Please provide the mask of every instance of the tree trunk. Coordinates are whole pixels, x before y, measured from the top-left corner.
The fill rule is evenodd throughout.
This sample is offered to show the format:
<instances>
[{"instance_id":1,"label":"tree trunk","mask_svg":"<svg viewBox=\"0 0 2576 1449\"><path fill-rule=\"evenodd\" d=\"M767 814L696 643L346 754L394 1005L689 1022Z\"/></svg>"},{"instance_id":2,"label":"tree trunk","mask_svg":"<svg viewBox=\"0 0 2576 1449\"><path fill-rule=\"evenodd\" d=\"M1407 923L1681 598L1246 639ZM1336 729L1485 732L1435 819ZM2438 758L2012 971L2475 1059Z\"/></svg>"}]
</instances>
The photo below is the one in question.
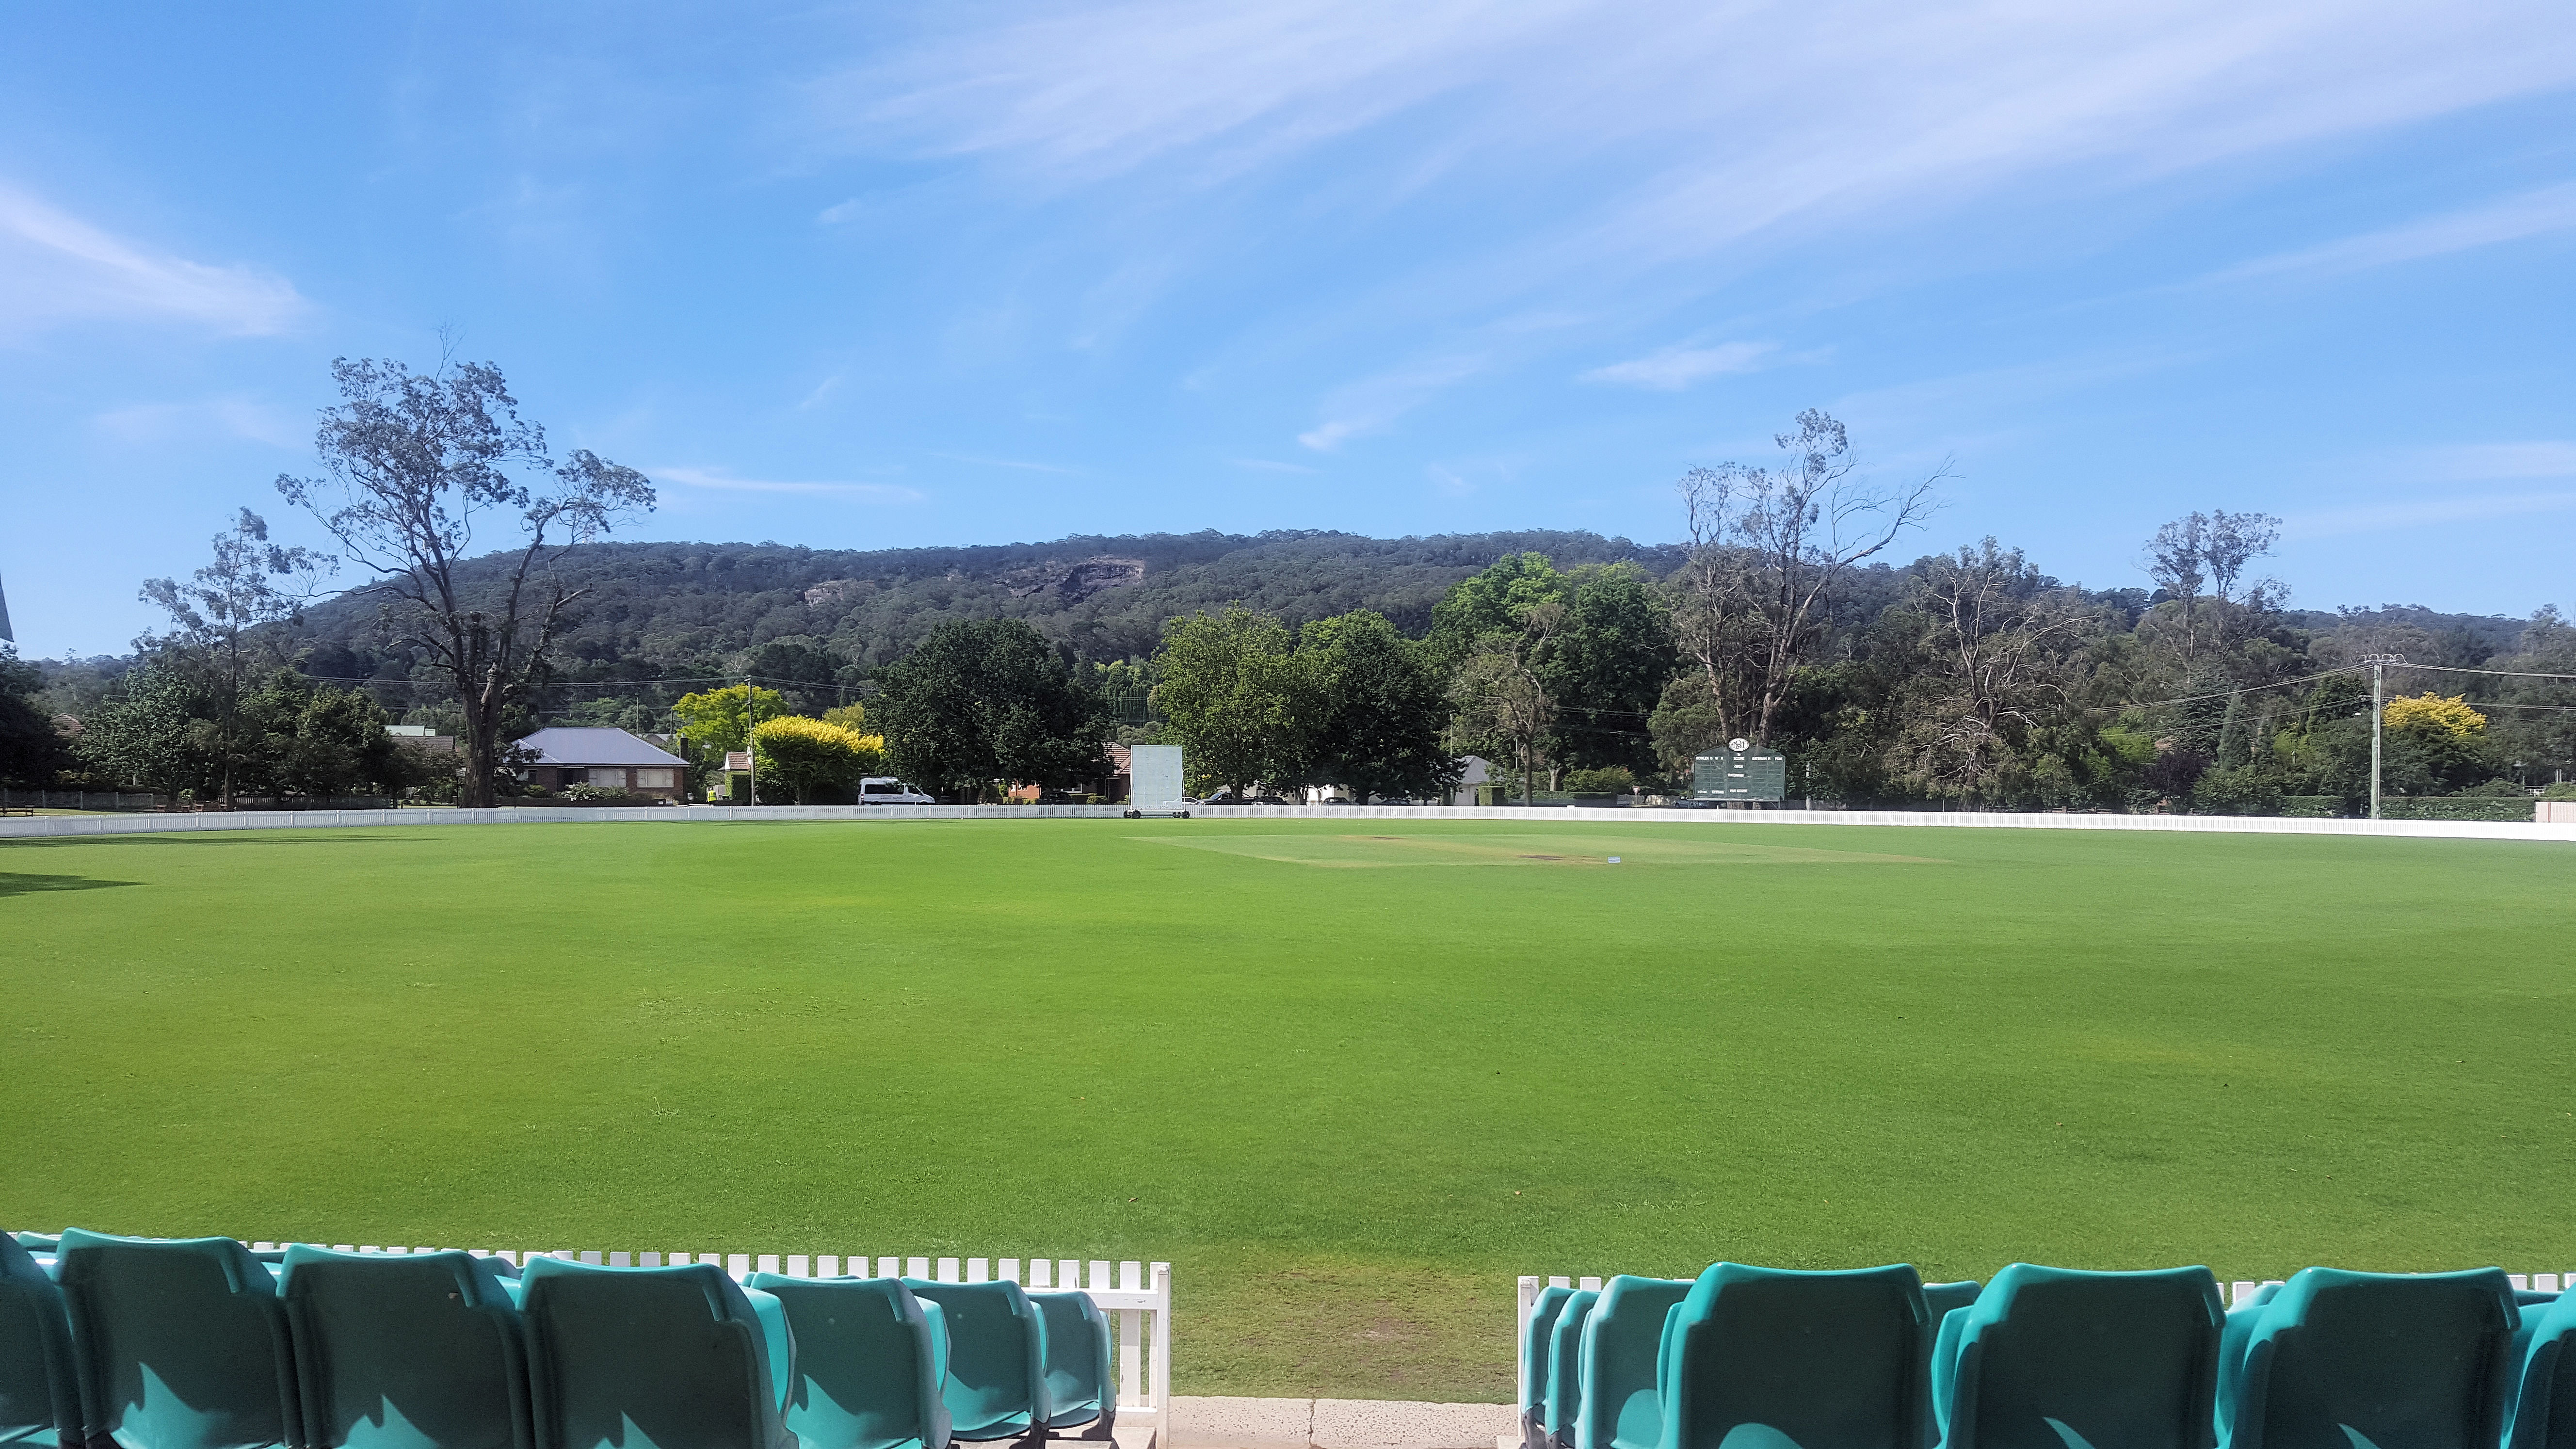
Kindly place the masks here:
<instances>
[{"instance_id":1,"label":"tree trunk","mask_svg":"<svg viewBox=\"0 0 2576 1449\"><path fill-rule=\"evenodd\" d=\"M495 782L499 723L496 710L485 699L469 697L465 699L465 775L460 792L460 805L466 808L492 808L495 803Z\"/></svg>"}]
</instances>

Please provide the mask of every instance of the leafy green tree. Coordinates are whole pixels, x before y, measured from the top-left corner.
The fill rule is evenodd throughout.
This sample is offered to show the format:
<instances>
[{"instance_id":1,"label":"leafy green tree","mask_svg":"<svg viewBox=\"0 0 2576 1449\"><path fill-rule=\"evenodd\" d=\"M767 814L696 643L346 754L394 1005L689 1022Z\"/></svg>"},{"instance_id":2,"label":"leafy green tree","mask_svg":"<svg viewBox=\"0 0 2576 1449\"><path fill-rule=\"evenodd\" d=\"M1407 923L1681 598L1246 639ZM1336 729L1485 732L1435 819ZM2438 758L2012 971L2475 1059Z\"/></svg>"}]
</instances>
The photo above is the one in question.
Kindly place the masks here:
<instances>
[{"instance_id":1,"label":"leafy green tree","mask_svg":"<svg viewBox=\"0 0 2576 1449\"><path fill-rule=\"evenodd\" d=\"M1664 774L1686 785L1691 779L1695 758L1729 740L1729 723L1715 695L1715 689L1706 673L1695 669L1675 676L1664 688L1648 720L1651 744Z\"/></svg>"},{"instance_id":2,"label":"leafy green tree","mask_svg":"<svg viewBox=\"0 0 2576 1449\"><path fill-rule=\"evenodd\" d=\"M1551 600L1526 604L1518 610L1517 629L1488 632L1450 676L1452 718L1444 743L1453 753L1477 752L1512 762L1522 779L1522 802L1531 800L1537 771L1546 763L1545 747L1557 720L1556 705L1539 670L1549 643L1565 612L1563 603Z\"/></svg>"},{"instance_id":3,"label":"leafy green tree","mask_svg":"<svg viewBox=\"0 0 2576 1449\"><path fill-rule=\"evenodd\" d=\"M1444 668L1454 669L1479 650L1491 636L1519 634L1532 608L1549 604L1561 608L1568 604L1573 584L1543 553L1525 552L1505 555L1479 573L1450 587L1432 610L1432 625L1427 641L1432 658Z\"/></svg>"},{"instance_id":4,"label":"leafy green tree","mask_svg":"<svg viewBox=\"0 0 2576 1449\"><path fill-rule=\"evenodd\" d=\"M1059 788L1104 772L1103 741L1110 730L1096 697L1075 679L1044 635L1020 620L953 620L937 626L911 653L882 671L874 718L884 729L889 759L900 774L954 800L972 800L986 783L1004 781Z\"/></svg>"},{"instance_id":5,"label":"leafy green tree","mask_svg":"<svg viewBox=\"0 0 2576 1449\"><path fill-rule=\"evenodd\" d=\"M779 691L748 685L735 685L683 695L672 707L680 723L678 734L702 749L719 755L745 749L748 732L754 724L788 714L784 697Z\"/></svg>"},{"instance_id":6,"label":"leafy green tree","mask_svg":"<svg viewBox=\"0 0 2576 1449\"><path fill-rule=\"evenodd\" d=\"M1424 646L1404 638L1387 619L1372 610L1357 611L1304 624L1296 657L1314 712L1302 732L1312 743L1308 770L1317 783L1345 785L1360 805L1385 794L1432 795L1454 788L1461 770L1441 741L1449 712L1448 693Z\"/></svg>"},{"instance_id":7,"label":"leafy green tree","mask_svg":"<svg viewBox=\"0 0 2576 1449\"><path fill-rule=\"evenodd\" d=\"M318 684L295 671L280 669L242 699L241 716L259 742L257 756L242 778L258 789L281 796L327 798L360 793L395 794L418 779L415 758L385 733L391 717L365 692Z\"/></svg>"},{"instance_id":8,"label":"leafy green tree","mask_svg":"<svg viewBox=\"0 0 2576 1449\"><path fill-rule=\"evenodd\" d=\"M231 805L242 773L263 771L264 733L243 716L243 697L252 673L263 664L284 662L282 627L295 619L335 560L308 549L273 544L263 518L243 507L231 529L213 538L213 560L183 583L168 577L146 580L138 596L169 614L170 629L136 639L138 651L158 655L192 679L200 715L192 729L198 749L209 757L223 803Z\"/></svg>"},{"instance_id":9,"label":"leafy green tree","mask_svg":"<svg viewBox=\"0 0 2576 1449\"><path fill-rule=\"evenodd\" d=\"M1179 741L1192 776L1229 788L1240 801L1256 782L1290 783L1307 774L1314 716L1309 679L1295 657L1292 636L1277 618L1234 604L1216 615L1201 612L1166 622L1162 650L1155 656L1153 705L1168 717L1167 738Z\"/></svg>"},{"instance_id":10,"label":"leafy green tree","mask_svg":"<svg viewBox=\"0 0 2576 1449\"><path fill-rule=\"evenodd\" d=\"M1540 679L1557 704L1558 717L1549 747L1551 757L1565 767L1650 767L1656 755L1646 722L1680 662L1671 633L1671 609L1641 569L1630 563L1580 566L1567 577L1563 618L1537 663Z\"/></svg>"},{"instance_id":11,"label":"leafy green tree","mask_svg":"<svg viewBox=\"0 0 2576 1449\"><path fill-rule=\"evenodd\" d=\"M794 804L807 804L814 794L854 792L861 780L883 766L884 740L826 720L795 716L763 720L752 731L755 773L761 787L792 796Z\"/></svg>"},{"instance_id":12,"label":"leafy green tree","mask_svg":"<svg viewBox=\"0 0 2576 1449\"><path fill-rule=\"evenodd\" d=\"M211 754L200 697L192 682L175 668L149 662L129 672L118 687L84 721L76 753L101 774L169 796L195 795L211 779L220 779Z\"/></svg>"},{"instance_id":13,"label":"leafy green tree","mask_svg":"<svg viewBox=\"0 0 2576 1449\"><path fill-rule=\"evenodd\" d=\"M39 671L18 658L14 644L0 640L0 783L41 788L53 784L57 773L70 763L70 754L53 725L34 701L44 682Z\"/></svg>"}]
</instances>

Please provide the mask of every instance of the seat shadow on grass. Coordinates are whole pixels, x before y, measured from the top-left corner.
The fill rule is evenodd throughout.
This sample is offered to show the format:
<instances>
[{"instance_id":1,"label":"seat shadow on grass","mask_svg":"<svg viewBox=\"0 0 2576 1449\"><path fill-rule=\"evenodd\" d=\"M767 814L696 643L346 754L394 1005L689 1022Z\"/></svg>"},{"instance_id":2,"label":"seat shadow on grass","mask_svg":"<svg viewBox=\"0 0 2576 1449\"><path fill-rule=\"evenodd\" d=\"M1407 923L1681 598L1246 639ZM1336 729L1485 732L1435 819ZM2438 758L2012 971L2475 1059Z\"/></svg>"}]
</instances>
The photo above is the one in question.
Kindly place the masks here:
<instances>
[{"instance_id":1,"label":"seat shadow on grass","mask_svg":"<svg viewBox=\"0 0 2576 1449\"><path fill-rule=\"evenodd\" d=\"M78 891L142 885L141 882L100 879L80 876L27 874L0 872L0 897L53 892Z\"/></svg>"}]
</instances>

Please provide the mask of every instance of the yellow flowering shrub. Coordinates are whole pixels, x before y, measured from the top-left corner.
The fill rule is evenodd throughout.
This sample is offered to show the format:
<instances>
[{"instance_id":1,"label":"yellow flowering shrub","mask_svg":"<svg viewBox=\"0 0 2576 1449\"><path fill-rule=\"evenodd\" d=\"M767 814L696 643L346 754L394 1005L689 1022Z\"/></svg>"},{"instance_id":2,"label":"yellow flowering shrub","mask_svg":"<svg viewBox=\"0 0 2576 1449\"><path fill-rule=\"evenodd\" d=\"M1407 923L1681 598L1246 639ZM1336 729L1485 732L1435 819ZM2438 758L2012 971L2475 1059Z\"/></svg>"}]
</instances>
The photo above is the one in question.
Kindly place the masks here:
<instances>
[{"instance_id":1,"label":"yellow flowering shrub","mask_svg":"<svg viewBox=\"0 0 2576 1449\"><path fill-rule=\"evenodd\" d=\"M2464 742L2483 734L2488 726L2488 718L2466 704L2463 696L2440 697L2428 692L2420 696L2395 698L2385 705L2384 722L2388 730L2426 737L2441 736Z\"/></svg>"}]
</instances>

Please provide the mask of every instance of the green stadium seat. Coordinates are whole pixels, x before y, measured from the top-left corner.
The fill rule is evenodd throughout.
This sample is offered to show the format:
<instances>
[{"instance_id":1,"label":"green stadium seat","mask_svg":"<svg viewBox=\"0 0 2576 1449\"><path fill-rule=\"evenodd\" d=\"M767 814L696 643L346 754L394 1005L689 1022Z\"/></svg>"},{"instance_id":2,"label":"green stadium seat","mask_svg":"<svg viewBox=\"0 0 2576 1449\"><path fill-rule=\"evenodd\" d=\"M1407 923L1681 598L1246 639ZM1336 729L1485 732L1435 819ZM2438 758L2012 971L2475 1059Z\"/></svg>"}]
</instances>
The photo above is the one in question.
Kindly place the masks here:
<instances>
[{"instance_id":1,"label":"green stadium seat","mask_svg":"<svg viewBox=\"0 0 2576 1449\"><path fill-rule=\"evenodd\" d=\"M1932 1357L1939 1334L1948 1314L1974 1304L1983 1286L1972 1279L1924 1285L1927 1314L1927 1332L1923 1335L1919 1349L1923 1362L1917 1381L1929 1383ZM1928 1392L1921 1401L1921 1443L1924 1449L1930 1449L1939 1441L1939 1430L1935 1420L1931 1398Z\"/></svg>"},{"instance_id":2,"label":"green stadium seat","mask_svg":"<svg viewBox=\"0 0 2576 1449\"><path fill-rule=\"evenodd\" d=\"M947 1449L951 1422L941 1394L946 1368L946 1336L940 1307L917 1298L899 1279L846 1277L804 1279L763 1272L749 1278L749 1287L774 1295L783 1308L796 1345L796 1376L786 1411L786 1426L802 1449Z\"/></svg>"},{"instance_id":3,"label":"green stadium seat","mask_svg":"<svg viewBox=\"0 0 2576 1449\"><path fill-rule=\"evenodd\" d=\"M1918 1368L1928 1312L1918 1274L1906 1265L1843 1271L1791 1271L1720 1262L1705 1270L1673 1313L1663 1356L1663 1449L1917 1449L1924 1391Z\"/></svg>"},{"instance_id":4,"label":"green stadium seat","mask_svg":"<svg viewBox=\"0 0 2576 1449\"><path fill-rule=\"evenodd\" d=\"M17 1238L0 1235L0 1445L33 1449L78 1449L85 1438L68 1322L58 1285Z\"/></svg>"},{"instance_id":5,"label":"green stadium seat","mask_svg":"<svg viewBox=\"0 0 2576 1449\"><path fill-rule=\"evenodd\" d=\"M2270 1301L2228 1314L2222 1346L2216 1422L2228 1449L2491 1449L2503 1439L2511 1341L2520 1321L2510 1284L2499 1269L2408 1276L2309 1267L2292 1277Z\"/></svg>"},{"instance_id":6,"label":"green stadium seat","mask_svg":"<svg viewBox=\"0 0 2576 1449\"><path fill-rule=\"evenodd\" d=\"M56 1270L70 1324L85 1433L93 1445L108 1437L127 1449L286 1449L303 1443L289 1329L271 1271L232 1238L164 1239L126 1238L71 1229L62 1235Z\"/></svg>"},{"instance_id":7,"label":"green stadium seat","mask_svg":"<svg viewBox=\"0 0 2576 1449\"><path fill-rule=\"evenodd\" d=\"M286 1249L278 1288L293 1338L305 1444L315 1449L534 1449L522 1318L497 1263L459 1251L419 1254L344 1253L301 1244Z\"/></svg>"},{"instance_id":8,"label":"green stadium seat","mask_svg":"<svg viewBox=\"0 0 2576 1449\"><path fill-rule=\"evenodd\" d=\"M1087 1293L1076 1291L1051 1291L1026 1294L1042 1323L1044 1352L1043 1376L1050 1409L1045 1422L1051 1432L1087 1427L1084 1438L1109 1438L1115 1424L1116 1390L1111 1377L1110 1333L1107 1318Z\"/></svg>"},{"instance_id":9,"label":"green stadium seat","mask_svg":"<svg viewBox=\"0 0 2576 1449\"><path fill-rule=\"evenodd\" d=\"M1575 1421L1573 1449L1654 1449L1661 1437L1662 1418L1657 1363L1666 1320L1692 1288L1692 1281L1617 1275L1606 1281L1584 1324L1580 1353L1581 1405Z\"/></svg>"},{"instance_id":10,"label":"green stadium seat","mask_svg":"<svg viewBox=\"0 0 2576 1449\"><path fill-rule=\"evenodd\" d=\"M1522 1394L1519 1410L1524 1449L1541 1449L1545 1438L1542 1429L1549 1374L1549 1354L1555 1322L1574 1289L1551 1285L1541 1290L1523 1327L1521 1347L1521 1374Z\"/></svg>"},{"instance_id":11,"label":"green stadium seat","mask_svg":"<svg viewBox=\"0 0 2576 1449\"><path fill-rule=\"evenodd\" d=\"M17 1244L31 1253L50 1255L59 1250L59 1236L30 1232L19 1232L10 1235Z\"/></svg>"},{"instance_id":12,"label":"green stadium seat","mask_svg":"<svg viewBox=\"0 0 2576 1449\"><path fill-rule=\"evenodd\" d=\"M947 1371L941 1388L955 1439L979 1441L1017 1437L1052 1418L1046 1383L1044 1324L1018 1284L1006 1280L965 1285L908 1278L903 1283L918 1297L941 1307L948 1336Z\"/></svg>"},{"instance_id":13,"label":"green stadium seat","mask_svg":"<svg viewBox=\"0 0 2576 1449\"><path fill-rule=\"evenodd\" d=\"M2567 1292L2545 1304L2522 1307L2522 1326L2514 1335L2512 1408L2507 1409L2504 1449L2576 1449L2576 1364L2565 1353L2576 1340L2576 1292Z\"/></svg>"},{"instance_id":14,"label":"green stadium seat","mask_svg":"<svg viewBox=\"0 0 2576 1449\"><path fill-rule=\"evenodd\" d=\"M2576 1341L2576 1291L2558 1295L2550 1304L2523 1307L2524 1324L2516 1339L2519 1350L2512 1361L2516 1376L2505 1449L2576 1449L2576 1363L2566 1352Z\"/></svg>"},{"instance_id":15,"label":"green stadium seat","mask_svg":"<svg viewBox=\"0 0 2576 1449\"><path fill-rule=\"evenodd\" d=\"M532 1416L536 1449L797 1449L783 1419L796 1374L793 1341L782 1304L773 1294L743 1288L712 1263L649 1268L606 1267L538 1257L522 1272L522 1311L527 1333Z\"/></svg>"},{"instance_id":16,"label":"green stadium seat","mask_svg":"<svg viewBox=\"0 0 2576 1449\"><path fill-rule=\"evenodd\" d=\"M1585 1326L1600 1296L1599 1290L1579 1289L1566 1299L1551 1331L1548 1350L1548 1387L1544 1397L1540 1428L1545 1443L1557 1449L1569 1449L1584 1398L1584 1383L1581 1368L1581 1345Z\"/></svg>"},{"instance_id":17,"label":"green stadium seat","mask_svg":"<svg viewBox=\"0 0 2576 1449\"><path fill-rule=\"evenodd\" d=\"M2213 1423L2222 1316L2216 1279L2204 1268L2133 1272L2091 1272L2015 1264L2002 1269L1971 1306L1951 1311L1943 1320L1929 1377L1942 1449L2206 1449L2215 1443Z\"/></svg>"}]
</instances>

